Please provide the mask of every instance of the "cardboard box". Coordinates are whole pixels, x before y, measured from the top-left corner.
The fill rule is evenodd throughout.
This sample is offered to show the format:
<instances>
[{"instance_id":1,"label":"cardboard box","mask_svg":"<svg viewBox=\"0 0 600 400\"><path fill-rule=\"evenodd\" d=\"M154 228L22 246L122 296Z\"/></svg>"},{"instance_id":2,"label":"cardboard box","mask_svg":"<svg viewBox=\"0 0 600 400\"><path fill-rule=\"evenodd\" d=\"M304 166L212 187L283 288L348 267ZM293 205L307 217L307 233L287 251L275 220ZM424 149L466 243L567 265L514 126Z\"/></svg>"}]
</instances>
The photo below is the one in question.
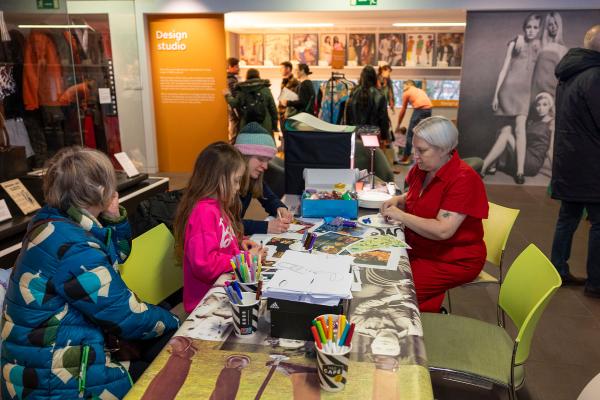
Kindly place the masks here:
<instances>
[{"instance_id":1,"label":"cardboard box","mask_svg":"<svg viewBox=\"0 0 600 400\"><path fill-rule=\"evenodd\" d=\"M314 200L301 198L301 216L307 218L342 217L355 220L358 216L358 200ZM357 172L351 169L304 169L305 189L314 189L318 191L332 191L336 183L345 183L347 190L354 191Z\"/></svg>"},{"instance_id":2,"label":"cardboard box","mask_svg":"<svg viewBox=\"0 0 600 400\"><path fill-rule=\"evenodd\" d=\"M336 306L327 306L268 298L267 305L271 315L271 336L275 337L299 340L313 340L310 330L313 319L322 314L344 314L344 310L347 310L348 301L342 301Z\"/></svg>"}]
</instances>

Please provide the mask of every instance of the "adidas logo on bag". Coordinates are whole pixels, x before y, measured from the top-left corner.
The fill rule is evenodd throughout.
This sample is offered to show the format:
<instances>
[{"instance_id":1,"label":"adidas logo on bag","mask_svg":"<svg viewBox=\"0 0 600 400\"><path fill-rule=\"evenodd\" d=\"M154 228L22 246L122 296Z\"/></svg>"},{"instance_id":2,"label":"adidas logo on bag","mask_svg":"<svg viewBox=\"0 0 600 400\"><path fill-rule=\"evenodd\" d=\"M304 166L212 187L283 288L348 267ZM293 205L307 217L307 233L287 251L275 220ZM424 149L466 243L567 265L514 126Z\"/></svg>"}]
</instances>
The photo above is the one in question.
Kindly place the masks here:
<instances>
[{"instance_id":1,"label":"adidas logo on bag","mask_svg":"<svg viewBox=\"0 0 600 400\"><path fill-rule=\"evenodd\" d=\"M279 307L277 303L275 302L271 304L270 309L273 310L279 310Z\"/></svg>"}]
</instances>

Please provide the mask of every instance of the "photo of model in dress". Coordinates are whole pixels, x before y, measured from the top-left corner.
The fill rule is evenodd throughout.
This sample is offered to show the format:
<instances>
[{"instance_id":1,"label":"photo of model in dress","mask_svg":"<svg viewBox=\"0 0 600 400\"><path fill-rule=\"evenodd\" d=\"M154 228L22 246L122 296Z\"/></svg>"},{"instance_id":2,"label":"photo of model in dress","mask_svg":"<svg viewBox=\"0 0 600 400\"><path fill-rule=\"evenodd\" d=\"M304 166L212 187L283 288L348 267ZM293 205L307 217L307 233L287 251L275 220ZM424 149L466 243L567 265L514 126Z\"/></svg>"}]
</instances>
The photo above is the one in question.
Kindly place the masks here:
<instances>
[{"instance_id":1,"label":"photo of model in dress","mask_svg":"<svg viewBox=\"0 0 600 400\"><path fill-rule=\"evenodd\" d=\"M551 176L554 132L555 96L557 81L553 71L569 48L582 46L581 39L589 27L597 23L600 17L600 10L586 11L481 12L468 12L466 37L470 38L465 46L458 120L461 136L459 151L462 157L481 157L484 161L481 173L486 183L548 185Z\"/></svg>"},{"instance_id":2,"label":"photo of model in dress","mask_svg":"<svg viewBox=\"0 0 600 400\"><path fill-rule=\"evenodd\" d=\"M319 35L319 66L330 66L332 59L332 53L334 50L339 51L345 51L346 45L346 34L342 33L323 33ZM344 54L344 60L345 58L345 52Z\"/></svg>"},{"instance_id":3,"label":"photo of model in dress","mask_svg":"<svg viewBox=\"0 0 600 400\"><path fill-rule=\"evenodd\" d=\"M264 38L262 34L241 34L239 37L239 60L247 65L263 65L264 53L263 55L264 45Z\"/></svg>"},{"instance_id":4,"label":"photo of model in dress","mask_svg":"<svg viewBox=\"0 0 600 400\"><path fill-rule=\"evenodd\" d=\"M401 33L379 33L378 52L378 64L383 63L392 66L404 66L404 43L405 35Z\"/></svg>"},{"instance_id":5,"label":"photo of model in dress","mask_svg":"<svg viewBox=\"0 0 600 400\"><path fill-rule=\"evenodd\" d=\"M406 34L406 66L419 67L428 67L433 66L433 62L435 46L435 34L431 33L417 33Z\"/></svg>"},{"instance_id":6,"label":"photo of model in dress","mask_svg":"<svg viewBox=\"0 0 600 400\"><path fill-rule=\"evenodd\" d=\"M293 34L292 39L292 53L293 59L302 64L313 65L317 65L318 57L318 34Z\"/></svg>"},{"instance_id":7,"label":"photo of model in dress","mask_svg":"<svg viewBox=\"0 0 600 400\"><path fill-rule=\"evenodd\" d=\"M461 67L464 38L464 33L437 33L436 60L436 66L441 67Z\"/></svg>"},{"instance_id":8,"label":"photo of model in dress","mask_svg":"<svg viewBox=\"0 0 600 400\"><path fill-rule=\"evenodd\" d=\"M265 55L264 64L267 66L279 66L282 62L290 60L290 36L287 34L264 34L265 46Z\"/></svg>"}]
</instances>

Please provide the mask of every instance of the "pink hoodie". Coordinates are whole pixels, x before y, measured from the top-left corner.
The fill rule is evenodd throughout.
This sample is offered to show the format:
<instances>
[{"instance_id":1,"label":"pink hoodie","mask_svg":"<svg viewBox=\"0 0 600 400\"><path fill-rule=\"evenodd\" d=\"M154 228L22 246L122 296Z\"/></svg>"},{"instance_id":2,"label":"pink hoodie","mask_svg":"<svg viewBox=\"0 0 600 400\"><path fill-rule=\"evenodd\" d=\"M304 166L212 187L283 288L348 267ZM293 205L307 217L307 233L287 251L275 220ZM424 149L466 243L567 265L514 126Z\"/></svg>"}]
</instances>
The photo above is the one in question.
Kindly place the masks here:
<instances>
[{"instance_id":1,"label":"pink hoodie","mask_svg":"<svg viewBox=\"0 0 600 400\"><path fill-rule=\"evenodd\" d=\"M191 213L186 226L184 246L184 280L183 301L186 312L191 312L197 305L221 274L233 271L230 262L232 256L240 252L237 239L227 217L221 214L218 200L206 198L198 201Z\"/></svg>"}]
</instances>

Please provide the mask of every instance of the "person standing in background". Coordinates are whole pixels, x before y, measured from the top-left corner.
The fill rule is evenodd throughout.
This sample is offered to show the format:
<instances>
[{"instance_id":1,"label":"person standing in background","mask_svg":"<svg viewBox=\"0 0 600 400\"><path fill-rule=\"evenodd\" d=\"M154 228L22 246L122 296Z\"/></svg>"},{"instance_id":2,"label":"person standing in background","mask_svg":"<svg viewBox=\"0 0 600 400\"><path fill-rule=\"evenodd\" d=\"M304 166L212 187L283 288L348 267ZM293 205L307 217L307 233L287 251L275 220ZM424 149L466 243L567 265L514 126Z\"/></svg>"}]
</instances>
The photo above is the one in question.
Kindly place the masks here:
<instances>
[{"instance_id":1,"label":"person standing in background","mask_svg":"<svg viewBox=\"0 0 600 400\"><path fill-rule=\"evenodd\" d=\"M227 59L227 83L229 94L235 97L236 86L239 80L238 76L240 68L239 67L239 59L232 57ZM239 131L240 125L240 120L239 116L234 108L228 105L228 130L229 142L233 141L237 135Z\"/></svg>"},{"instance_id":2,"label":"person standing in background","mask_svg":"<svg viewBox=\"0 0 600 400\"><path fill-rule=\"evenodd\" d=\"M571 48L556 67L556 75L559 81L556 93L556 109L554 153L552 169L552 197L561 201L552 247L551 260L561 276L564 285L585 285L585 296L600 298L600 165L598 161L600 157L600 25L596 25L587 31L582 48ZM587 282L572 275L569 270L569 260L573 236L581 220L585 208L591 225L589 233L587 265Z\"/></svg>"},{"instance_id":3,"label":"person standing in background","mask_svg":"<svg viewBox=\"0 0 600 400\"><path fill-rule=\"evenodd\" d=\"M298 91L299 99L294 101L283 99L280 101L280 105L286 108L286 118L299 113L305 112L314 115L314 106L316 95L312 82L308 77L312 73L307 64L298 64L296 74L298 77L300 84Z\"/></svg>"},{"instance_id":4,"label":"person standing in background","mask_svg":"<svg viewBox=\"0 0 600 400\"><path fill-rule=\"evenodd\" d=\"M403 157L400 163L404 165L410 164L410 159L412 148L413 129L420 121L426 118L431 117L432 113L432 103L425 91L416 87L414 80L406 80L403 85L402 106L399 117L398 126L401 126L409 102L413 109L413 113L411 117L407 132L406 144Z\"/></svg>"},{"instance_id":5,"label":"person standing in background","mask_svg":"<svg viewBox=\"0 0 600 400\"><path fill-rule=\"evenodd\" d=\"M293 74L293 66L291 62L285 61L280 64L280 70L282 75L281 92L285 88L294 92L298 93L300 83ZM282 104L278 104L278 114L279 118L280 132L283 132L283 123L284 123L286 107Z\"/></svg>"}]
</instances>

